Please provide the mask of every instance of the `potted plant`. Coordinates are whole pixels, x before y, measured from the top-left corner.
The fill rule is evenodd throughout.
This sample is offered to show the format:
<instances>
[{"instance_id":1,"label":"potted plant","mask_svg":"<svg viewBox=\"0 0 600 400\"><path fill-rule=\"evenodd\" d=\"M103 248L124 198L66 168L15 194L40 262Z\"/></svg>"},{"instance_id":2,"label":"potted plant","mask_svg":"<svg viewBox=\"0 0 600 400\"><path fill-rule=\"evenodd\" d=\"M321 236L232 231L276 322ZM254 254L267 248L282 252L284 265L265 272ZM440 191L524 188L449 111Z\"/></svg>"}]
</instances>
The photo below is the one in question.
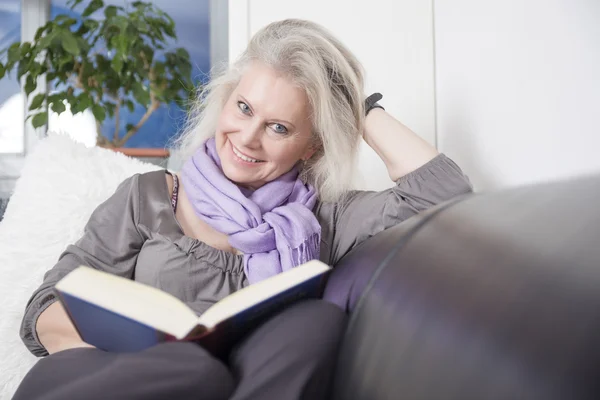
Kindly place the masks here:
<instances>
[{"instance_id":1,"label":"potted plant","mask_svg":"<svg viewBox=\"0 0 600 400\"><path fill-rule=\"evenodd\" d=\"M29 110L27 118L32 118L32 125L37 128L46 125L48 121L48 108L59 114L69 109L74 115L89 109L96 119L97 145L112 148L122 147L147 121L150 116L163 104L175 103L185 106L194 88L191 76L191 65L189 53L184 49L167 50L168 42L176 40L175 25L170 16L150 3L136 1L123 6L107 5L101 0L91 0L83 7L82 0L69 0L68 5L72 14L61 14L38 29L32 42L15 42L0 53L6 53L6 62L0 65L0 79L4 79L15 67L17 79L24 78L24 90L28 98ZM137 104L144 107L145 111L141 117L127 122L124 133L120 134L122 110L127 108L132 114ZM101 134L101 127L107 116L114 117L116 128L111 138ZM35 93L40 77L45 77L47 86L55 88L50 92ZM79 15L77 9L80 5L83 10Z\"/></svg>"}]
</instances>

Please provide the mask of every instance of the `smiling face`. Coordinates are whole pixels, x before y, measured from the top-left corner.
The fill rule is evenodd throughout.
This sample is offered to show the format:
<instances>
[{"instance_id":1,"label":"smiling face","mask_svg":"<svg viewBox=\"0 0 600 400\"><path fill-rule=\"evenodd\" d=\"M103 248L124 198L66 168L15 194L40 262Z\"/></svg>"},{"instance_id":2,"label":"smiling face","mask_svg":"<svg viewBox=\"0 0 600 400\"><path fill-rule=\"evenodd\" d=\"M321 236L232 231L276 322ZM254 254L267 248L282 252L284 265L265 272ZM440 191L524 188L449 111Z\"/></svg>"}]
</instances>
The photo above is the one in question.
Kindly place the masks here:
<instances>
[{"instance_id":1,"label":"smiling face","mask_svg":"<svg viewBox=\"0 0 600 400\"><path fill-rule=\"evenodd\" d=\"M300 160L306 160L311 157L315 150L312 145L312 125L310 120L309 103L305 92L271 68L256 62L249 67L225 104L219 119L215 136L216 148L221 161L223 172L228 179L242 186L255 189L277 178L287 172Z\"/></svg>"}]
</instances>

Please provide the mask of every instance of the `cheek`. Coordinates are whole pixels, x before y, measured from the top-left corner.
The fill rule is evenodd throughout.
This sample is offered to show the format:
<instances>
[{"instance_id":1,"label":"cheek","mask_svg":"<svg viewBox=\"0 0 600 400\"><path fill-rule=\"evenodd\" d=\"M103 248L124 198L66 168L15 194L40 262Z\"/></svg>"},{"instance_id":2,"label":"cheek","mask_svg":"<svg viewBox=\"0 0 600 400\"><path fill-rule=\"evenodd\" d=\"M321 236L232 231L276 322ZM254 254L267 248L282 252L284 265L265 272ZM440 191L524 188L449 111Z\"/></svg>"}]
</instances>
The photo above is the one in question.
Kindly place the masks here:
<instances>
[{"instance_id":1,"label":"cheek","mask_svg":"<svg viewBox=\"0 0 600 400\"><path fill-rule=\"evenodd\" d=\"M274 143L269 149L269 154L271 160L277 163L280 168L290 168L302 157L303 153L302 148L296 144L292 144Z\"/></svg>"},{"instance_id":2,"label":"cheek","mask_svg":"<svg viewBox=\"0 0 600 400\"><path fill-rule=\"evenodd\" d=\"M227 110L223 110L219 118L217 126L217 133L225 134L234 131L239 130L239 121L231 111Z\"/></svg>"}]
</instances>

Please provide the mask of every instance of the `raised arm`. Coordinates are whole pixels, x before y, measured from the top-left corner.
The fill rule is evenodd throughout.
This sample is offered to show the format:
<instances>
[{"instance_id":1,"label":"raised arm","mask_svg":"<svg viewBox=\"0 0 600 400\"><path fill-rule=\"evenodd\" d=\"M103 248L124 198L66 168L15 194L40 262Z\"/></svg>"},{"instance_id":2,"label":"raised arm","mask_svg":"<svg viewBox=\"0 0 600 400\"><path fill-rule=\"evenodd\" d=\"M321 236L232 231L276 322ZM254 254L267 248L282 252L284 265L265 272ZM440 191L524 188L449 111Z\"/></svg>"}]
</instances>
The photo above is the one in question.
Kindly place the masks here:
<instances>
[{"instance_id":1,"label":"raised arm","mask_svg":"<svg viewBox=\"0 0 600 400\"><path fill-rule=\"evenodd\" d=\"M386 165L390 178L395 182L403 176L415 170L434 158L439 154L437 150L388 113L380 108L374 108L367 115L365 121L365 129L363 137L367 144L376 152Z\"/></svg>"},{"instance_id":2,"label":"raised arm","mask_svg":"<svg viewBox=\"0 0 600 400\"><path fill-rule=\"evenodd\" d=\"M21 337L28 349L36 356L42 356L70 348L88 346L82 341L53 292L54 285L67 274L80 265L84 265L132 279L137 257L144 240L137 228L138 208L139 198L138 179L137 175L124 181L112 196L98 207L92 214L84 230L84 234L78 242L67 247L66 251L61 255L56 265L45 274L43 283L34 293L28 302L21 327Z\"/></svg>"},{"instance_id":3,"label":"raised arm","mask_svg":"<svg viewBox=\"0 0 600 400\"><path fill-rule=\"evenodd\" d=\"M393 188L379 192L367 191L358 191L352 192L337 203L322 203L316 211L326 237L331 233L330 243L326 243L329 254L323 254L331 264L335 264L348 252L368 238L409 218L431 207L461 195L472 192L472 187L469 180L456 163L435 149L405 126L383 110L376 108L369 112L365 122L364 140L375 150L385 163L390 177L397 184Z\"/></svg>"}]
</instances>

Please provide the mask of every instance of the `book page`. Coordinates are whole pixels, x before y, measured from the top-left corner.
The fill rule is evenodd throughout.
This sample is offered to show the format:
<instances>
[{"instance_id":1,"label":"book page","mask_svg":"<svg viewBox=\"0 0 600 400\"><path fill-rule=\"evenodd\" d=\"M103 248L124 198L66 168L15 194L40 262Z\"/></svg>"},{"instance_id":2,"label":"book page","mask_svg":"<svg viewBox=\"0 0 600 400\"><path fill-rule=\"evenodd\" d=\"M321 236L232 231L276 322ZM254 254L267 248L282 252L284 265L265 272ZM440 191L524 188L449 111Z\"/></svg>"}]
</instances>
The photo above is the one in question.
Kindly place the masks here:
<instances>
[{"instance_id":1,"label":"book page","mask_svg":"<svg viewBox=\"0 0 600 400\"><path fill-rule=\"evenodd\" d=\"M292 287L293 287L313 277L328 271L331 267L317 260L314 260L304 264L265 280L246 287L226 297L211 307L200 317L199 323L207 327L213 327L222 321L235 315L248 308Z\"/></svg>"}]
</instances>

